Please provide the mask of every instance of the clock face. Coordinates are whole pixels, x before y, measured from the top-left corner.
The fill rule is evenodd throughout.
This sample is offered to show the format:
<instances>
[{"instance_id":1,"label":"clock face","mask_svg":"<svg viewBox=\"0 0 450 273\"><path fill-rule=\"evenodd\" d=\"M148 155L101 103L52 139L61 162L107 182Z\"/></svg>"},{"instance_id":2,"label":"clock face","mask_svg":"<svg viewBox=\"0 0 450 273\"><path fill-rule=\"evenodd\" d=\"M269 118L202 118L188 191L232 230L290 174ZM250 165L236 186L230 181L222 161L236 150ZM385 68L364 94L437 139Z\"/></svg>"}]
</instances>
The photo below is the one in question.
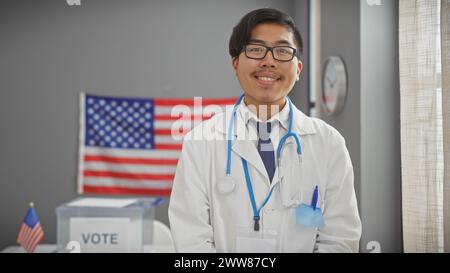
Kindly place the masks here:
<instances>
[{"instance_id":1,"label":"clock face","mask_svg":"<svg viewBox=\"0 0 450 273\"><path fill-rule=\"evenodd\" d=\"M343 108L345 102L347 90L347 79L345 66L341 58L337 57L330 57L326 62L323 74L322 85L323 85L322 102L323 109L326 113L331 115L339 113Z\"/></svg>"}]
</instances>

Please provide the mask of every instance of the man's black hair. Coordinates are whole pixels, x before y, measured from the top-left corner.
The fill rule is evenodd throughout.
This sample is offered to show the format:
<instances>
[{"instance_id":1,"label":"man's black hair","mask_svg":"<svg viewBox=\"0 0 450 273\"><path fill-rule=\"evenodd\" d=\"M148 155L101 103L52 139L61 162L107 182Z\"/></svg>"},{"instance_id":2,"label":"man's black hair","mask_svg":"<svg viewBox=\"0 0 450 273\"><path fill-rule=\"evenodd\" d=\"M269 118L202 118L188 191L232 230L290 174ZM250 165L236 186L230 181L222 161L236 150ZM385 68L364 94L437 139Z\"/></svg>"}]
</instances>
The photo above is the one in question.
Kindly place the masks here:
<instances>
[{"instance_id":1,"label":"man's black hair","mask_svg":"<svg viewBox=\"0 0 450 273\"><path fill-rule=\"evenodd\" d=\"M251 32L253 28L260 24L267 23L280 24L278 25L286 26L288 30L292 32L294 36L294 41L297 48L297 52L302 53L303 49L303 43L302 38L292 18L288 15L278 10L270 8L263 8L261 9L253 10L244 16L240 21L233 29L233 31L229 41L229 53L233 58L239 56L242 51L244 46L248 43L251 37Z\"/></svg>"}]
</instances>

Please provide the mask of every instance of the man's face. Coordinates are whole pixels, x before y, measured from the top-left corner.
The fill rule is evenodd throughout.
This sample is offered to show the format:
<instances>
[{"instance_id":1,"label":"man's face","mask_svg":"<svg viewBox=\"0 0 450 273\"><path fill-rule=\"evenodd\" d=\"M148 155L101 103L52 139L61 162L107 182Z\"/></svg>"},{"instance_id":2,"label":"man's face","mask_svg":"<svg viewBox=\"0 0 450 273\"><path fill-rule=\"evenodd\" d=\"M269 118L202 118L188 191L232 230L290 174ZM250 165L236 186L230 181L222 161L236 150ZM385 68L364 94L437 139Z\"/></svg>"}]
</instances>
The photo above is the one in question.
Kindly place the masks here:
<instances>
[{"instance_id":1,"label":"man's face","mask_svg":"<svg viewBox=\"0 0 450 273\"><path fill-rule=\"evenodd\" d=\"M264 59L258 60L247 58L243 51L237 58L233 58L232 63L234 69L241 86L245 93L246 103L256 105L280 104L284 103L284 98L292 89L302 70L302 64L295 56L291 61L283 62L275 60L271 52L268 51ZM254 44L259 44L271 47L276 46L288 46L296 48L294 41L294 35L284 26L276 24L258 24L252 31L249 43Z\"/></svg>"}]
</instances>

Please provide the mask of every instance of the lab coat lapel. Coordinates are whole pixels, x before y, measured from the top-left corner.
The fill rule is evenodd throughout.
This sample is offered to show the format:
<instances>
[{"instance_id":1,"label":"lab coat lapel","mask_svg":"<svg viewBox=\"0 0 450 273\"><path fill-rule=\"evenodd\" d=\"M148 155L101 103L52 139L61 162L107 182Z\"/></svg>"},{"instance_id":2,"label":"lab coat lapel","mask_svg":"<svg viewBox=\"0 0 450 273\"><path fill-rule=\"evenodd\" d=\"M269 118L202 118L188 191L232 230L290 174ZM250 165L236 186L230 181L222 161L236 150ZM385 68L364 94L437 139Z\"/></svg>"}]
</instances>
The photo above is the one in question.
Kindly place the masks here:
<instances>
[{"instance_id":1,"label":"lab coat lapel","mask_svg":"<svg viewBox=\"0 0 450 273\"><path fill-rule=\"evenodd\" d=\"M298 109L293 105L293 112L294 119L292 131L296 133L301 136L313 134L316 134L316 131L313 125L311 118L307 116Z\"/></svg>"},{"instance_id":2,"label":"lab coat lapel","mask_svg":"<svg viewBox=\"0 0 450 273\"><path fill-rule=\"evenodd\" d=\"M236 154L242 158L244 158L247 162L253 166L265 177L267 181L269 180L267 172L260 156L254 144L251 140L235 140L234 145L233 143L232 149Z\"/></svg>"},{"instance_id":3,"label":"lab coat lapel","mask_svg":"<svg viewBox=\"0 0 450 273\"><path fill-rule=\"evenodd\" d=\"M235 135L234 142L232 146L232 150L238 155L246 160L250 164L256 168L266 179L266 181L269 181L268 175L263 162L258 152L254 142L250 139L248 130L243 119L241 115L238 114L236 118L236 125L234 135Z\"/></svg>"}]
</instances>

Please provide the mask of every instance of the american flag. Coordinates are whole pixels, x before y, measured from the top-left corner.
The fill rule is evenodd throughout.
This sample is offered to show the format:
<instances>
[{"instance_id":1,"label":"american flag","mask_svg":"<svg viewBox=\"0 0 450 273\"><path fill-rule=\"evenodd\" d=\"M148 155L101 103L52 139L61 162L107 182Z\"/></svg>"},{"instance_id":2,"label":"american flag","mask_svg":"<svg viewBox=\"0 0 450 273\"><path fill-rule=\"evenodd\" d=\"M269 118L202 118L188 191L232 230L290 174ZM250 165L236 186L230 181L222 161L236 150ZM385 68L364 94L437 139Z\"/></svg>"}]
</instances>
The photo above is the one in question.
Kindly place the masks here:
<instances>
[{"instance_id":1,"label":"american flag","mask_svg":"<svg viewBox=\"0 0 450 273\"><path fill-rule=\"evenodd\" d=\"M227 105L234 105L236 98L208 99L193 98L189 99L164 99L130 98L91 95L82 93L80 97L80 125L79 148L78 189L80 194L84 193L169 196L182 143L182 138L193 126L219 112L223 111Z\"/></svg>"},{"instance_id":2,"label":"american flag","mask_svg":"<svg viewBox=\"0 0 450 273\"><path fill-rule=\"evenodd\" d=\"M37 214L32 204L28 210L26 215L22 223L16 240L27 252L32 253L35 249L38 244L42 241L44 237L44 233L37 216Z\"/></svg>"}]
</instances>

